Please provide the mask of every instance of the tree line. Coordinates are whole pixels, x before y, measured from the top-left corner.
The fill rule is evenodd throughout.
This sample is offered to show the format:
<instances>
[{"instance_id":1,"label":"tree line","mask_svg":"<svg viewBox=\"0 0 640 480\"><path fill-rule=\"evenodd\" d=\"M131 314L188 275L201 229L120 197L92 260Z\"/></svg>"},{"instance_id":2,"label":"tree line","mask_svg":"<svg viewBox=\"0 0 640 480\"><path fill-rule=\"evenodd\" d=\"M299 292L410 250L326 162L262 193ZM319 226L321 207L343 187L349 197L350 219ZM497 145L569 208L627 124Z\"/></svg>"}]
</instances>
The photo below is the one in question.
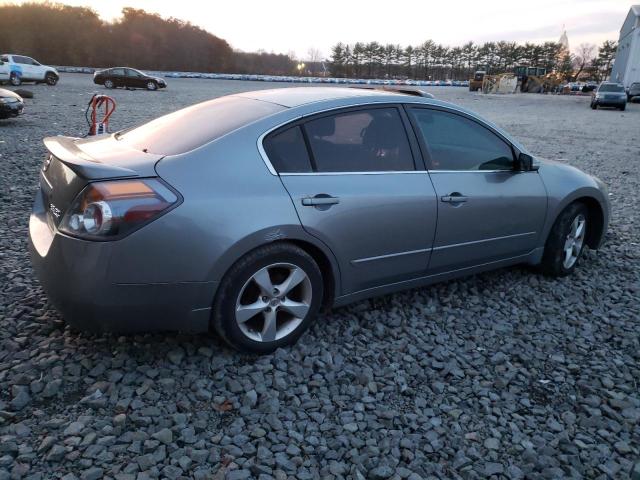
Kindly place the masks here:
<instances>
[{"instance_id":1,"label":"tree line","mask_svg":"<svg viewBox=\"0 0 640 480\"><path fill-rule=\"evenodd\" d=\"M166 19L139 9L123 8L121 17L113 22L104 22L93 9L46 2L0 5L0 48L3 53L11 52L30 56L45 64L72 66L105 67L120 65L155 70L237 73L292 74L295 70L296 61L286 55L261 52L251 53L236 51L224 40L188 22L174 18Z\"/></svg>"},{"instance_id":2,"label":"tree line","mask_svg":"<svg viewBox=\"0 0 640 480\"><path fill-rule=\"evenodd\" d=\"M106 67L119 65L156 70L284 75L299 74L324 74L326 65L330 74L337 77L438 79L467 80L477 67L486 70L491 74L509 72L517 65L539 66L562 74L567 80L582 75L601 81L609 74L616 49L615 42L606 41L599 47L583 44L573 56L556 42L518 44L504 41L476 44L470 42L458 47L445 46L430 40L416 46L384 45L376 42L348 44L338 43L332 47L330 60L324 63L319 51L311 48L305 69L300 71L298 62L290 55L261 52L248 53L235 50L224 40L188 22L174 18L166 18L134 8L123 8L121 17L112 22L104 22L93 9L47 2L33 3L0 5L0 50L31 56L46 64L73 66Z\"/></svg>"},{"instance_id":3,"label":"tree line","mask_svg":"<svg viewBox=\"0 0 640 480\"><path fill-rule=\"evenodd\" d=\"M403 46L395 44L381 44L375 41L367 43L359 42L354 44L336 43L331 50L331 74L338 77L369 78L408 78L418 80L464 80L469 78L476 69L484 70L491 74L512 72L515 66L523 65L547 68L547 72L558 72L567 80L573 80L581 74L587 74L595 80L600 81L609 75L616 50L616 42L606 41L598 48L587 44L582 44L577 54L571 54L558 42L528 43L520 45L515 42L502 41L479 44L471 42L455 47L443 46L430 39L417 46Z\"/></svg>"}]
</instances>

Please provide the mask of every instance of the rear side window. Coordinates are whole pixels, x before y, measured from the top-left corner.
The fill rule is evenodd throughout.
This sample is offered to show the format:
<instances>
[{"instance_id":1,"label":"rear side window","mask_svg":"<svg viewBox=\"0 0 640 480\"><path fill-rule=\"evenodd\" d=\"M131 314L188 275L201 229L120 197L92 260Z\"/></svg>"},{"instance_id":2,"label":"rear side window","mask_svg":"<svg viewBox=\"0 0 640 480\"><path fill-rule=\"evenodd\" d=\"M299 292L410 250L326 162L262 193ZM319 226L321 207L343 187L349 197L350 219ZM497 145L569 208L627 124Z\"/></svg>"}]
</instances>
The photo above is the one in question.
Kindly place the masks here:
<instances>
[{"instance_id":1,"label":"rear side window","mask_svg":"<svg viewBox=\"0 0 640 480\"><path fill-rule=\"evenodd\" d=\"M194 105L158 118L140 126L117 133L115 138L132 147L145 152L163 155L175 155L187 152L197 148L239 128L260 119L285 109L283 106L271 103L234 96L227 96Z\"/></svg>"},{"instance_id":2,"label":"rear side window","mask_svg":"<svg viewBox=\"0 0 640 480\"><path fill-rule=\"evenodd\" d=\"M115 68L107 72L109 73L109 74L117 76L123 76L124 74L124 69L120 68Z\"/></svg>"},{"instance_id":3,"label":"rear side window","mask_svg":"<svg viewBox=\"0 0 640 480\"><path fill-rule=\"evenodd\" d=\"M323 117L307 122L304 127L306 131L317 172L365 172L408 171L415 170L413 158L404 126L396 108L380 108L376 109L361 110Z\"/></svg>"},{"instance_id":4,"label":"rear side window","mask_svg":"<svg viewBox=\"0 0 640 480\"><path fill-rule=\"evenodd\" d=\"M312 171L311 165L308 153L300 126L296 126L266 138L263 144L270 161L276 170L280 173L306 173Z\"/></svg>"},{"instance_id":5,"label":"rear side window","mask_svg":"<svg viewBox=\"0 0 640 480\"><path fill-rule=\"evenodd\" d=\"M5 55L4 56L0 56L0 61L5 62L9 62L9 57Z\"/></svg>"},{"instance_id":6,"label":"rear side window","mask_svg":"<svg viewBox=\"0 0 640 480\"><path fill-rule=\"evenodd\" d=\"M430 170L509 170L513 168L513 153L510 146L493 132L474 121L460 115L437 110L412 108L410 112L419 129L429 154L430 162Z\"/></svg>"}]
</instances>

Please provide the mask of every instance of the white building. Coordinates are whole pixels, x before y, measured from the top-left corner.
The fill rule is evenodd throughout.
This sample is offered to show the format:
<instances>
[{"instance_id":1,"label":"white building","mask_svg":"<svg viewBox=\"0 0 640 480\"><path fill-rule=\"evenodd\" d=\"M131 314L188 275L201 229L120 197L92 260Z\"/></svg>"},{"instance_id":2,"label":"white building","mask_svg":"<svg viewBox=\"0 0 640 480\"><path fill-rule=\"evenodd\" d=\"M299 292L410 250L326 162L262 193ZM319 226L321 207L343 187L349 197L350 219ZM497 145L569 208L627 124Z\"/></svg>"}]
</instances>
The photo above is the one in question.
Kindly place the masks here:
<instances>
[{"instance_id":1,"label":"white building","mask_svg":"<svg viewBox=\"0 0 640 480\"><path fill-rule=\"evenodd\" d=\"M563 25L563 32L558 42L563 48L566 52L570 52L570 47L568 38L566 30Z\"/></svg>"},{"instance_id":2,"label":"white building","mask_svg":"<svg viewBox=\"0 0 640 480\"><path fill-rule=\"evenodd\" d=\"M640 82L640 5L633 5L630 10L621 29L616 55L610 78L613 81L623 83L627 88L631 83Z\"/></svg>"}]
</instances>

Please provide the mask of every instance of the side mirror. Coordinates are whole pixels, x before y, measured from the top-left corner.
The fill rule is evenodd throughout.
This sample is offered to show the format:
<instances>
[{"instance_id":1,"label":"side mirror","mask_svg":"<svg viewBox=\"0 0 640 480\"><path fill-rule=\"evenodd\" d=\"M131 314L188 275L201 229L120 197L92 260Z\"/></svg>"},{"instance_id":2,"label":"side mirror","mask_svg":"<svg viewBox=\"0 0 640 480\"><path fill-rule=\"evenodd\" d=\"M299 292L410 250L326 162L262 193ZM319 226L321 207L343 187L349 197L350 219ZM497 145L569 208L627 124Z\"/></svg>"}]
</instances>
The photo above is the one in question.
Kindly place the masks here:
<instances>
[{"instance_id":1,"label":"side mirror","mask_svg":"<svg viewBox=\"0 0 640 480\"><path fill-rule=\"evenodd\" d=\"M522 171L538 171L538 165L534 165L533 158L532 156L525 153L520 153L518 157L517 166L517 170Z\"/></svg>"}]
</instances>

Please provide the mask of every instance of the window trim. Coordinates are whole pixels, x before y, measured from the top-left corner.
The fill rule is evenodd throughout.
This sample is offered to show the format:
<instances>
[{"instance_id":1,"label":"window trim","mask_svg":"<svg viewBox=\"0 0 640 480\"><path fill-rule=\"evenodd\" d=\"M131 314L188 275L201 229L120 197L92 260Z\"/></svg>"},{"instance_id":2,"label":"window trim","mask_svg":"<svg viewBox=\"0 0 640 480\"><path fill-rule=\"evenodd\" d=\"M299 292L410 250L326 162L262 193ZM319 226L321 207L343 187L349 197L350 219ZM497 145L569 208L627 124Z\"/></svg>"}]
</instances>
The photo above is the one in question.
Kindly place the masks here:
<instances>
[{"instance_id":1,"label":"window trim","mask_svg":"<svg viewBox=\"0 0 640 480\"><path fill-rule=\"evenodd\" d=\"M290 130L297 128L300 132L307 155L309 166L312 171L310 172L288 172L288 174L305 174L314 173L315 167L315 160L311 151L305 129L303 128L301 123L296 121L282 125L274 130L272 130L265 134L262 134L260 138L264 140L269 140L265 137L275 137ZM263 159L268 158L268 155L262 141L259 139L258 148L259 146L260 153ZM279 175L269 158L267 165L273 175Z\"/></svg>"},{"instance_id":2,"label":"window trim","mask_svg":"<svg viewBox=\"0 0 640 480\"><path fill-rule=\"evenodd\" d=\"M257 142L258 150L270 173L275 176L299 176L322 175L371 175L419 173L427 173L424 162L411 125L403 103L393 102L378 102L374 103L338 106L307 114L301 115L293 119L288 120L266 131L259 136ZM385 108L392 108L396 109L402 123L413 160L414 170L398 171L367 171L323 172L315 171L316 167L315 157L313 155L304 124L310 121L329 116L333 116L363 110L382 109ZM263 143L268 135L276 135L280 132L299 125L302 131L313 172L278 172L273 165L266 152Z\"/></svg>"},{"instance_id":3,"label":"window trim","mask_svg":"<svg viewBox=\"0 0 640 480\"><path fill-rule=\"evenodd\" d=\"M483 170L473 169L458 170L432 169L432 160L429 153L429 149L423 136L420 128L410 110L422 110L426 109L439 111L459 116L468 120L489 131L508 146L511 152L513 161L515 166L519 151L506 137L496 130L473 116L461 111L437 105L423 104L404 104L404 106L414 134L417 140L423 160L427 170L430 174L437 173L468 173L472 172L479 173L517 172L516 169Z\"/></svg>"}]
</instances>

